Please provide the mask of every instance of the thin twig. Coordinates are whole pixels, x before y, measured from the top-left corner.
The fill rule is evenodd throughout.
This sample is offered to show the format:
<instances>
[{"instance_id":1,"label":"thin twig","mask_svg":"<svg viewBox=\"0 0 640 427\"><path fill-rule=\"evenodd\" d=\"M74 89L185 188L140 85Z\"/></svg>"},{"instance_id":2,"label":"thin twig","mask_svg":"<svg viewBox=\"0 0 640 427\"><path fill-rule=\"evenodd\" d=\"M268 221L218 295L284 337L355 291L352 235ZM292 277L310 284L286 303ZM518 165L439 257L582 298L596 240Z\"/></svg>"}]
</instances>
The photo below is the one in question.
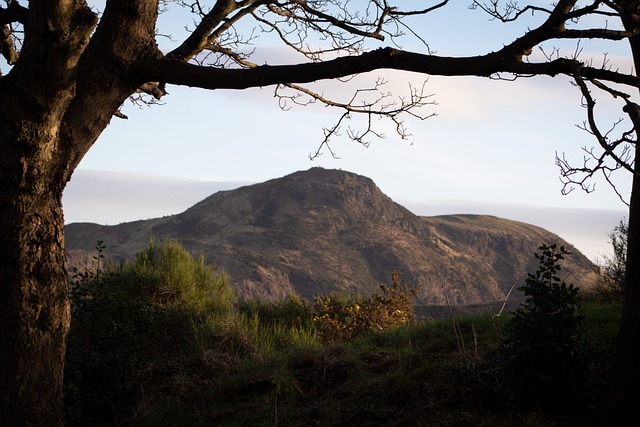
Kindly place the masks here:
<instances>
[{"instance_id":1,"label":"thin twig","mask_svg":"<svg viewBox=\"0 0 640 427\"><path fill-rule=\"evenodd\" d=\"M501 308L499 312L498 313L493 315L493 317L499 317L503 312L505 308L508 301L509 297L511 293L515 287L517 283L517 280L512 286L506 296L503 303Z\"/></svg>"}]
</instances>

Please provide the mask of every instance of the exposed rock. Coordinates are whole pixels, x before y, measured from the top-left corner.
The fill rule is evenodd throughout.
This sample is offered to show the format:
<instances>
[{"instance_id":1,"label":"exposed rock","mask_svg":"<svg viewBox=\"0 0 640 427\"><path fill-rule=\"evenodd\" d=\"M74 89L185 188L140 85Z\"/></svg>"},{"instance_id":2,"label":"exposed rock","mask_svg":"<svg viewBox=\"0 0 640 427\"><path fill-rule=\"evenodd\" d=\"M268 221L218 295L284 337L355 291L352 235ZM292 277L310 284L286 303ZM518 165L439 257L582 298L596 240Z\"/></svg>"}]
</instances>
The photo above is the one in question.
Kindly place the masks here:
<instances>
[{"instance_id":1,"label":"exposed rock","mask_svg":"<svg viewBox=\"0 0 640 427\"><path fill-rule=\"evenodd\" d=\"M522 285L527 273L536 270L537 263L533 255L541 244L559 243L571 251L562 272L568 276L567 281L580 286L589 286L596 275L591 262L572 246L554 234L535 226L489 216L457 215L418 217L383 194L370 179L348 172L315 168L258 184L216 193L181 214L164 218L107 226L92 224L70 224L65 232L70 264L80 251L91 251L99 239L107 245L106 254L118 258L128 257L147 246L150 238L179 240L194 254L204 253L206 259L227 271L239 296L274 301L296 294L308 299L319 293L342 292L367 295L389 282L392 271L401 271L408 284L419 288L418 302L424 304L472 304L481 304L502 300L514 284Z\"/></svg>"}]
</instances>

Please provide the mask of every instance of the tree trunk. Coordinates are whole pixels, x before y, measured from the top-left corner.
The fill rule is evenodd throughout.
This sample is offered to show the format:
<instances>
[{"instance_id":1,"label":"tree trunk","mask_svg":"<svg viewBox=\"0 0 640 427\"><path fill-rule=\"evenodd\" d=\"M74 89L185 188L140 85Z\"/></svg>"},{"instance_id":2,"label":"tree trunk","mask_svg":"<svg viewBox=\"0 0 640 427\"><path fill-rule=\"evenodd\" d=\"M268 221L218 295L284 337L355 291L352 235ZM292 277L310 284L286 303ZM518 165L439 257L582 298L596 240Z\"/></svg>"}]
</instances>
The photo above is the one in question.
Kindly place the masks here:
<instances>
[{"instance_id":1,"label":"tree trunk","mask_svg":"<svg viewBox=\"0 0 640 427\"><path fill-rule=\"evenodd\" d=\"M9 74L0 78L0 185L4 186L0 194L0 426L50 425L63 425L63 367L70 320L63 233L62 192L74 169L108 124L116 111L144 80L131 72L137 62L161 56L154 38L158 7L158 0L108 1L99 27L94 30L97 18L83 0L72 1L31 1L25 25L25 37L19 60Z\"/></svg>"},{"instance_id":2,"label":"tree trunk","mask_svg":"<svg viewBox=\"0 0 640 427\"><path fill-rule=\"evenodd\" d=\"M629 212L629 219L626 272L622 318L622 323L616 339L616 346L606 399L605 418L610 425L640 425L640 412L637 407L640 397L640 249L640 152L636 147L635 171L633 181Z\"/></svg>"},{"instance_id":3,"label":"tree trunk","mask_svg":"<svg viewBox=\"0 0 640 427\"><path fill-rule=\"evenodd\" d=\"M0 372L0 424L10 426L39 425L63 425L63 400L62 391L64 358L70 319L63 235L63 218L61 200L63 184L43 172L42 160L23 158L13 163L21 166L23 173L10 165L6 150L1 150L0 176L3 187L0 202Z\"/></svg>"},{"instance_id":4,"label":"tree trunk","mask_svg":"<svg viewBox=\"0 0 640 427\"><path fill-rule=\"evenodd\" d=\"M69 160L75 154L60 138L66 133L61 121L73 98L74 84L69 72L53 66L41 80L37 66L31 67L26 63L16 67L0 81L0 182L3 187L0 200L0 424L10 426L41 425L63 425L63 372L66 342L70 319L63 235L62 192L70 176ZM62 50L58 45L56 60L61 62Z\"/></svg>"},{"instance_id":5,"label":"tree trunk","mask_svg":"<svg viewBox=\"0 0 640 427\"><path fill-rule=\"evenodd\" d=\"M640 400L640 152L636 144L635 153L634 174L632 178L632 189L629 208L625 287L624 291L621 327L616 338L616 346L609 383L605 400L605 418L610 425L640 425L640 412L637 407ZM626 30L636 32L640 29L640 16L636 10L629 9L626 13L621 14L623 23ZM629 40L636 71L640 69L640 36L636 35ZM636 141L640 140L640 113L632 107L628 112L635 126Z\"/></svg>"}]
</instances>

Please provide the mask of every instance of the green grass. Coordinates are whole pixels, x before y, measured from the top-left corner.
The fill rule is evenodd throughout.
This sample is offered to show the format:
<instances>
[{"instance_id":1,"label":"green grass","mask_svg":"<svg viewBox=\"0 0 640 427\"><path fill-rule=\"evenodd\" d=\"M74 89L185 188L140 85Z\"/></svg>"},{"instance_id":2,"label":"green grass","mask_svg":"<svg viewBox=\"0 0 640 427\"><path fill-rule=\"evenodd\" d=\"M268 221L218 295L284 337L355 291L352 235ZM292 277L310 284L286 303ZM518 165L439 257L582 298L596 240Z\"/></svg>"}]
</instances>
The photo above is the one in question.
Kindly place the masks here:
<instances>
[{"instance_id":1,"label":"green grass","mask_svg":"<svg viewBox=\"0 0 640 427\"><path fill-rule=\"evenodd\" d=\"M587 333L587 338L593 342L607 347L615 338L621 321L621 305L613 303L602 304L590 303L585 303L582 308L585 318L585 330Z\"/></svg>"},{"instance_id":2,"label":"green grass","mask_svg":"<svg viewBox=\"0 0 640 427\"><path fill-rule=\"evenodd\" d=\"M174 384L165 391L151 386L145 406L131 422L149 426L158 425L192 426L197 425L236 426L354 425L495 426L545 426L580 425L585 422L586 412L572 412L570 407L564 415L516 414L501 406L484 387L483 371L488 368L490 355L499 346L500 335L508 316L493 318L489 315L473 315L455 319L455 330L451 319L424 322L347 342L325 346L276 348L235 359L232 368L219 369L219 360L229 356L214 353L191 362L192 367L179 382L173 375ZM618 319L619 307L590 305L584 308L588 335L592 345L609 350Z\"/></svg>"},{"instance_id":3,"label":"green grass","mask_svg":"<svg viewBox=\"0 0 640 427\"><path fill-rule=\"evenodd\" d=\"M129 407L118 408L118 417L106 424L182 426L263 426L328 425L527 426L582 425L585 413L569 413L561 417L542 414L515 414L499 405L490 390L485 389L483 374L489 363L490 354L499 346L500 331L507 318L493 319L486 314L456 319L456 330L450 319L426 322L360 338L354 341L328 345L300 345L280 346L263 343L252 350L242 352L231 346L212 346L199 356L174 361L170 372L160 372L140 384L139 393L134 393ZM588 326L598 326L589 337L599 348L607 349L613 340L604 332L615 330L615 307L590 307L586 312ZM259 335L270 337L284 334L280 327L263 326ZM264 338L271 343L276 338Z\"/></svg>"},{"instance_id":4,"label":"green grass","mask_svg":"<svg viewBox=\"0 0 640 427\"><path fill-rule=\"evenodd\" d=\"M76 314L69 341L66 381L68 425L213 426L409 426L585 426L591 415L588 409L567 407L559 414L516 413L508 404L496 376L496 354L511 315L506 312L498 317L484 313L435 320L427 319L347 341L324 343L314 328L313 316L308 303L294 299L277 304L255 302L238 304L230 293L226 279L185 256L178 248L172 246L167 261L179 262L183 272L197 271L201 281L183 280L184 286L172 286L167 293L159 275L136 276L130 272L141 265L125 265L126 275L106 275L100 278L88 277L73 290ZM586 302L582 308L586 338L593 353L590 374L589 401L596 403L607 371L610 354L620 320L620 305ZM91 337L91 353L87 351L87 337ZM138 259L144 268L149 259Z\"/></svg>"}]
</instances>

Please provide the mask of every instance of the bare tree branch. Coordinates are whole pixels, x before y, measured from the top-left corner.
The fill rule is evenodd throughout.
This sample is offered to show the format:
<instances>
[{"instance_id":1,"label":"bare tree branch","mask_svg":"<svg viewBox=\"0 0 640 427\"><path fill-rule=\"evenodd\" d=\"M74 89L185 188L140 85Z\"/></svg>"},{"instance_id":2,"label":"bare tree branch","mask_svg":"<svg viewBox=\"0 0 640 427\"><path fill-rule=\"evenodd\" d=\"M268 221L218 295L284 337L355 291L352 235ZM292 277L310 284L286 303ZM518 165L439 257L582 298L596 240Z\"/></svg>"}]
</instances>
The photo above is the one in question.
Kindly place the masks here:
<instances>
[{"instance_id":1,"label":"bare tree branch","mask_svg":"<svg viewBox=\"0 0 640 427\"><path fill-rule=\"evenodd\" d=\"M163 58L140 64L139 70L141 74L153 80L208 89L244 89L252 87L261 87L284 83L305 83L325 79L339 78L383 68L416 72L423 74L449 76L480 76L489 77L500 72L518 75L541 75L556 76L562 74L572 77L576 66L581 67L581 75L586 78L593 78L631 86L638 86L640 81L636 76L602 69L585 66L579 61L562 58L542 63L524 63L516 57L506 57L501 51L481 56L467 57L444 57L404 51L392 48L383 48L356 56L343 57L319 63L308 63L274 66L264 65L249 69L221 69L204 67Z\"/></svg>"},{"instance_id":2,"label":"bare tree branch","mask_svg":"<svg viewBox=\"0 0 640 427\"><path fill-rule=\"evenodd\" d=\"M12 0L14 1L9 1L6 8L0 8L0 25L5 25L13 23L19 23L24 24L27 18L28 12L28 8L21 6L17 0Z\"/></svg>"},{"instance_id":3,"label":"bare tree branch","mask_svg":"<svg viewBox=\"0 0 640 427\"><path fill-rule=\"evenodd\" d=\"M18 58L18 53L15 48L12 38L12 32L7 24L0 26L0 53L5 59L8 64L12 65L17 62Z\"/></svg>"},{"instance_id":4,"label":"bare tree branch","mask_svg":"<svg viewBox=\"0 0 640 427\"><path fill-rule=\"evenodd\" d=\"M596 87L614 98L622 98L626 103L623 109L628 114L632 121L631 129L620 133L617 137L612 135L623 122L623 118L615 121L607 132L602 132L598 125L595 112L596 102L591 93L584 78L580 73L580 69L576 68L574 75L575 84L581 91L583 98L583 105L587 112L587 121L578 127L592 135L598 143L602 151L596 154L595 148L589 149L582 147L585 154L581 166L573 166L566 158L564 154L560 157L556 153L556 165L560 168L563 185L563 194L570 193L575 188L580 188L587 192L595 191L595 185L591 180L598 172L612 188L623 202L628 204L625 198L618 190L610 178L615 171L623 169L634 174L634 150L636 142L634 138L636 126L640 123L638 112L640 108L634 103L629 100L629 95L609 87L601 82L594 80L589 81Z\"/></svg>"},{"instance_id":5,"label":"bare tree branch","mask_svg":"<svg viewBox=\"0 0 640 427\"><path fill-rule=\"evenodd\" d=\"M206 45L209 41L210 34L214 31L217 26L224 21L227 16L238 8L237 3L233 0L218 0L210 11L202 17L200 22L188 38L177 48L167 54L167 57L185 61L190 59L199 53L203 51Z\"/></svg>"},{"instance_id":6,"label":"bare tree branch","mask_svg":"<svg viewBox=\"0 0 640 427\"><path fill-rule=\"evenodd\" d=\"M23 7L16 1L10 1L6 8L0 8L0 53L5 59L8 65L13 65L18 61L19 53L14 41L16 31L13 24L23 24L27 17L28 9Z\"/></svg>"},{"instance_id":7,"label":"bare tree branch","mask_svg":"<svg viewBox=\"0 0 640 427\"><path fill-rule=\"evenodd\" d=\"M444 0L439 3L427 8L422 9L412 10L403 11L393 7L389 13L392 16L404 16L423 15L427 14L443 7L449 3L449 0Z\"/></svg>"},{"instance_id":8,"label":"bare tree branch","mask_svg":"<svg viewBox=\"0 0 640 427\"><path fill-rule=\"evenodd\" d=\"M492 0L488 3L483 3L474 0L470 7L472 10L479 9L485 12L493 18L505 23L515 21L526 12L541 12L551 14L551 10L536 6L528 5L522 9L516 1L508 1L504 6L500 7L500 0Z\"/></svg>"},{"instance_id":9,"label":"bare tree branch","mask_svg":"<svg viewBox=\"0 0 640 427\"><path fill-rule=\"evenodd\" d=\"M431 100L434 95L425 93L426 81L419 89L409 85L409 98L400 97L396 100L392 100L392 93L381 90L387 82L379 77L372 88L364 89L357 89L347 102L336 102L306 88L293 84L277 85L275 95L279 100L281 109L288 109L288 103L304 106L316 102L342 110L343 112L339 119L330 127L324 129L324 138L315 152L310 156L311 160L317 157L322 153L323 147L328 148L333 157L337 156L330 146L330 141L333 136L338 136L342 126L345 122L351 119L354 113L366 117L366 124L364 128L347 127L346 133L349 139L368 147L370 143L370 138L385 139L385 135L377 131L373 122L374 118L388 119L393 123L397 134L403 139L407 139L410 135L405 128L403 117L409 116L422 120L433 117L436 113L422 114L417 113L420 109L428 105L436 105L435 101ZM293 95L286 94L282 92L283 87L295 91Z\"/></svg>"}]
</instances>

